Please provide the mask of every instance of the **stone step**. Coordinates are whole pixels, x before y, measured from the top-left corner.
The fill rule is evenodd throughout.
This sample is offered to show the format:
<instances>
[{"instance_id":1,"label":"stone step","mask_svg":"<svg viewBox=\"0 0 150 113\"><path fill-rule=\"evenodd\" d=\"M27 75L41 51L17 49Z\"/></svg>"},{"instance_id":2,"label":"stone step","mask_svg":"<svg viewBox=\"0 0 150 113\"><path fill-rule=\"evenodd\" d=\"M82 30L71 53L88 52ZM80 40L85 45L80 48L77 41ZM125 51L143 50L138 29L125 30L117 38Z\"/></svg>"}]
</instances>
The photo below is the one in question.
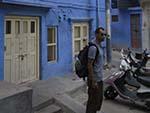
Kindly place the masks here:
<instances>
[{"instance_id":1,"label":"stone step","mask_svg":"<svg viewBox=\"0 0 150 113\"><path fill-rule=\"evenodd\" d=\"M62 94L64 95L55 95L55 104L60 106L63 112L64 110L65 112L66 113L85 113L86 111L86 107L77 101L76 101L68 95L66 94Z\"/></svg>"},{"instance_id":2,"label":"stone step","mask_svg":"<svg viewBox=\"0 0 150 113\"><path fill-rule=\"evenodd\" d=\"M53 104L54 105L51 105L45 108L38 111L33 112L35 113L63 113L60 107L57 106Z\"/></svg>"},{"instance_id":3,"label":"stone step","mask_svg":"<svg viewBox=\"0 0 150 113\"><path fill-rule=\"evenodd\" d=\"M34 98L33 100L33 108L32 111L38 111L47 107L47 106L52 105L54 103L54 99L53 98L44 97L44 96L35 96L35 97L33 97ZM37 97L37 98L36 97ZM35 99L36 98L36 99Z\"/></svg>"}]
</instances>

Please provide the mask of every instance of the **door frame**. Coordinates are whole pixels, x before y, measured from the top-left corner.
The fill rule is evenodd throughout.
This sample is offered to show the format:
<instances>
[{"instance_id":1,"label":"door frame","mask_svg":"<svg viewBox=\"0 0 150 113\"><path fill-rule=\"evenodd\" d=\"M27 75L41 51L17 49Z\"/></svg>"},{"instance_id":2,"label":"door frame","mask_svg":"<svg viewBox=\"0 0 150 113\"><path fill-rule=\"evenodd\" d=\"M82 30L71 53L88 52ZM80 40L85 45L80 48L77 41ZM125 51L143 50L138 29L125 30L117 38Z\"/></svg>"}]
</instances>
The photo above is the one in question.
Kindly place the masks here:
<instances>
[{"instance_id":1,"label":"door frame","mask_svg":"<svg viewBox=\"0 0 150 113\"><path fill-rule=\"evenodd\" d=\"M141 49L142 47L142 27L141 18L141 14L137 13L131 13L130 16L130 35L131 47L134 49ZM138 36L136 41L139 41L137 43L139 44L137 48L133 48L134 44L133 46L133 40L132 33L131 29L132 31L131 27L132 29L131 23L132 25L131 20L132 16L138 16L139 20L139 33L140 35L138 40ZM135 19L135 21L136 21L136 20ZM136 45L135 44L135 46L136 46Z\"/></svg>"},{"instance_id":2,"label":"door frame","mask_svg":"<svg viewBox=\"0 0 150 113\"><path fill-rule=\"evenodd\" d=\"M87 29L88 31L87 34L88 32L87 36L88 34L87 42L88 44L89 40L90 33L89 28L90 27L89 24L90 26L89 22L75 22L73 23L72 24L72 63L73 71L75 71L74 62L74 57L75 55L74 50L75 46L74 41L74 26L80 26L87 25ZM81 36L83 34L81 29ZM82 47L83 49L83 44Z\"/></svg>"},{"instance_id":3,"label":"door frame","mask_svg":"<svg viewBox=\"0 0 150 113\"><path fill-rule=\"evenodd\" d=\"M39 56L40 58L40 30L39 32L40 28L40 24L39 26L40 20L40 18L36 16L26 16L18 15L16 16L6 15L4 18L4 24L6 20L9 19L7 20L17 19L15 20L20 19L35 19L36 21L36 41L35 39L36 43L36 51L35 49L36 53L36 73L35 71L36 75L35 74L36 78L33 80L26 81L29 82L36 80L39 80L40 78L40 61L38 60L40 60ZM6 28L5 23L4 25L4 44L5 42L5 32ZM4 71L5 69L5 54L4 56ZM4 80L6 80L5 77L5 71L4 74Z\"/></svg>"}]
</instances>

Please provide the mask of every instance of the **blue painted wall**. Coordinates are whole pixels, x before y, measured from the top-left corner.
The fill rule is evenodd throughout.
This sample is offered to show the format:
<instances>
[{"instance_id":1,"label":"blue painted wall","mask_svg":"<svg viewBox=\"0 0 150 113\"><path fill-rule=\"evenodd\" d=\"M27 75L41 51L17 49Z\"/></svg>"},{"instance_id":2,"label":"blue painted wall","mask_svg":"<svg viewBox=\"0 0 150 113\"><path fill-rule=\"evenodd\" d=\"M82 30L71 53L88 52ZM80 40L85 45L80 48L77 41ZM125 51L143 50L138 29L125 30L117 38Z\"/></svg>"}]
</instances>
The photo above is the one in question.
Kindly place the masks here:
<instances>
[{"instance_id":1,"label":"blue painted wall","mask_svg":"<svg viewBox=\"0 0 150 113\"><path fill-rule=\"evenodd\" d=\"M138 8L132 8L116 9L111 9L111 15L118 15L118 20L120 21L116 22L111 22L111 26L112 32L111 30L112 34L111 32L112 36L112 46L115 48L129 48L127 47L131 48L131 39L130 24L130 15L133 14L140 14L141 18L140 22L141 20L141 24L142 22L142 9L141 11L140 7L136 7ZM140 26L141 26L141 30L142 28L142 24Z\"/></svg>"},{"instance_id":2,"label":"blue painted wall","mask_svg":"<svg viewBox=\"0 0 150 113\"><path fill-rule=\"evenodd\" d=\"M4 26L4 22L3 13L5 11L1 10L0 11L0 27L1 25L0 30L0 80L3 80L4 76L3 77L4 73L4 53L3 55L4 47L4 37L3 39L4 35L4 32L3 34L4 30L2 26Z\"/></svg>"},{"instance_id":3,"label":"blue painted wall","mask_svg":"<svg viewBox=\"0 0 150 113\"><path fill-rule=\"evenodd\" d=\"M36 16L40 17L40 69L40 78L42 79L46 79L50 77L51 76L60 76L62 75L71 73L73 69L72 64L73 63L72 58L72 24L75 22L89 22L90 26L89 31L90 29L90 41L94 36L94 31L96 28L96 0L80 0L76 1L72 0L3 0L3 2L8 3L13 3L17 4L15 7L11 6L5 9L0 8L0 11L2 11L4 15L0 17L0 25L5 26L3 25L2 25L4 20L3 19L5 15L15 15L24 16L22 15L29 16ZM56 62L47 62L47 28L52 26L56 26L57 28L57 50L58 48L57 54L57 58L58 58ZM101 26L105 27L105 0L100 0L100 17L99 21ZM4 58L3 60L4 52L2 48L3 48L4 38L4 34L3 30L0 30L0 42L0 64L4 64ZM4 71L4 66L5 65L0 65L0 79L3 79L4 74L3 69ZM20 6L20 4L24 4L26 6ZM64 19L64 15L66 15L65 17ZM0 15L2 14L1 12Z\"/></svg>"}]
</instances>

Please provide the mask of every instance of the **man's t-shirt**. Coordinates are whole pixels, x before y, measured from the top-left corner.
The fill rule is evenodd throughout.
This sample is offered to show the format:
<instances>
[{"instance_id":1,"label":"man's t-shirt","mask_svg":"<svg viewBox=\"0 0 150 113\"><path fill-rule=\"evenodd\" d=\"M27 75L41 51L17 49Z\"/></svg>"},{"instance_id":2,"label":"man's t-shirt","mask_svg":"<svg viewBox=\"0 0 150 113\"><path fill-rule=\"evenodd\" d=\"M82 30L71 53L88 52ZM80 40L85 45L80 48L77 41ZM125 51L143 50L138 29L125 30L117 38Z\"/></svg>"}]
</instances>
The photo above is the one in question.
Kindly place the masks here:
<instances>
[{"instance_id":1,"label":"man's t-shirt","mask_svg":"<svg viewBox=\"0 0 150 113\"><path fill-rule=\"evenodd\" d=\"M94 81L95 79L98 83L98 81L102 81L103 79L103 51L101 47L100 48L100 44L98 44L97 45L96 40L92 40L92 44L93 43L98 47L99 53L97 58L95 62L93 67L94 75ZM89 49L88 54L88 58L93 59L93 61L96 57L97 48L95 46L91 46Z\"/></svg>"}]
</instances>

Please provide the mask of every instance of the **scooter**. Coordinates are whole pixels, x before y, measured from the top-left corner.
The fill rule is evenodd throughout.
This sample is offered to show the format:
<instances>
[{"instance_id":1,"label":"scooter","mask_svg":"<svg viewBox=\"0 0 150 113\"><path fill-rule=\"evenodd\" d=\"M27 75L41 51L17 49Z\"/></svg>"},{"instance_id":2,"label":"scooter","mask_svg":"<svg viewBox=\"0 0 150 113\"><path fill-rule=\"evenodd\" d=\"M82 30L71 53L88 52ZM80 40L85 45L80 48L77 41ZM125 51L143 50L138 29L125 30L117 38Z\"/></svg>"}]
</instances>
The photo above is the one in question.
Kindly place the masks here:
<instances>
[{"instance_id":1,"label":"scooter","mask_svg":"<svg viewBox=\"0 0 150 113\"><path fill-rule=\"evenodd\" d=\"M150 78L150 67L146 67L146 65L149 59L150 59L150 55L147 51L147 49L145 49L143 53L141 53L142 58L137 62L131 51L129 49L128 56L129 60L130 58L130 64L134 69L135 67L135 74L139 76L149 76Z\"/></svg>"},{"instance_id":2,"label":"scooter","mask_svg":"<svg viewBox=\"0 0 150 113\"><path fill-rule=\"evenodd\" d=\"M127 52L128 50L127 55L123 54L125 53L123 49L121 50L121 54L122 58L128 58L126 59L130 60L130 65L133 67L144 68L142 67L147 68L149 67L146 67L146 65L148 61L150 58L150 51L149 53L147 49L146 49L141 53L134 53L138 55L133 55L133 53L129 48L128 48Z\"/></svg>"},{"instance_id":3,"label":"scooter","mask_svg":"<svg viewBox=\"0 0 150 113\"><path fill-rule=\"evenodd\" d=\"M137 62L133 56L132 52L129 50L129 52L127 56L127 59L128 59L130 60L128 61L130 62L126 62L129 60L127 60L125 58L126 63L129 63L129 65L130 65L134 75L135 75L135 77L137 80L139 82L146 86L150 87L150 67L146 67L146 65L148 61L150 58L150 56L148 52L147 54L147 50L146 48L142 54L142 59L141 57L140 61Z\"/></svg>"},{"instance_id":4,"label":"scooter","mask_svg":"<svg viewBox=\"0 0 150 113\"><path fill-rule=\"evenodd\" d=\"M145 106L148 109L150 109L150 87L148 87L138 81L137 82L137 77L132 70L131 66L130 65L130 60L126 57L123 54L123 59L120 67L123 68L119 71L114 73L105 79L104 82L107 86L105 89L104 94L105 98L108 99L114 99L119 95L121 98L129 100L134 103L140 104Z\"/></svg>"}]
</instances>

